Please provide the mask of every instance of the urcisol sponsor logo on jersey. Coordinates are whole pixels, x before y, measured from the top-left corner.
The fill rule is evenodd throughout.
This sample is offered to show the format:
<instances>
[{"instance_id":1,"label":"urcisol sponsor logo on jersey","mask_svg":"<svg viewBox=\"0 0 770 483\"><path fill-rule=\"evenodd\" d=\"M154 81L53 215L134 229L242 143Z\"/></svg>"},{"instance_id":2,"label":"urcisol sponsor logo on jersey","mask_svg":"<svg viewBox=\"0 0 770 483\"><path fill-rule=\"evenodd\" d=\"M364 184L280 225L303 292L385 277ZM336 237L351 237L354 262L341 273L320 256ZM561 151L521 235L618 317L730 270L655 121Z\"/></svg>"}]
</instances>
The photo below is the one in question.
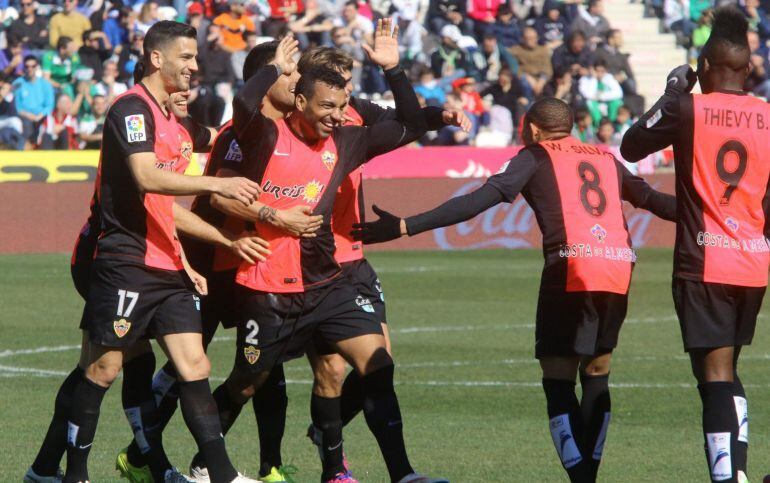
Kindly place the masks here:
<instances>
[{"instance_id":1,"label":"urcisol sponsor logo on jersey","mask_svg":"<svg viewBox=\"0 0 770 483\"><path fill-rule=\"evenodd\" d=\"M262 187L264 192L273 195L276 200L285 197L296 199L301 197L305 202L313 203L318 201L325 185L315 180L310 181L304 185L282 186L275 184L269 179L264 182Z\"/></svg>"}]
</instances>

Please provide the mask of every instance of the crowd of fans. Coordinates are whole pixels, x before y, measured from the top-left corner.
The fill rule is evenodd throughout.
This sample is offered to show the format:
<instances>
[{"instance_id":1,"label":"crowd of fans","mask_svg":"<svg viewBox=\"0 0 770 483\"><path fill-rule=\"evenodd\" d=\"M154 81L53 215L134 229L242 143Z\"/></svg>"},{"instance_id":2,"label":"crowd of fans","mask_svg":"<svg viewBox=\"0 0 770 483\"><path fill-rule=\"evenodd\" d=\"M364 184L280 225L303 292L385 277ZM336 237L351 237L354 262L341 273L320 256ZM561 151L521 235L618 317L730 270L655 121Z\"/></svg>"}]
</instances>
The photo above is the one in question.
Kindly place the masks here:
<instances>
[{"instance_id":1,"label":"crowd of fans","mask_svg":"<svg viewBox=\"0 0 770 483\"><path fill-rule=\"evenodd\" d=\"M231 117L231 98L243 82L241 69L247 52L259 43L292 31L305 49L317 45L336 46L355 58L354 81L356 94L384 103L392 102L383 74L367 60L361 45L371 42L376 19L391 16L399 25L403 62L423 103L465 110L474 122L470 134L450 126L421 140L426 145L506 146L518 142L520 121L529 104L541 96L554 96L569 102L579 114L574 133L585 141L608 142L618 137L645 104L637 94L633 72L622 49L623 33L613 29L603 13L602 0L509 0L361 0L101 0L0 0L0 144L7 149L98 149L104 117L111 101L131 86L133 69L142 54L143 38L148 28L158 20L173 19L190 23L198 29L199 68L191 95L190 112L199 122L216 127ZM770 90L770 82L759 87Z\"/></svg>"}]
</instances>

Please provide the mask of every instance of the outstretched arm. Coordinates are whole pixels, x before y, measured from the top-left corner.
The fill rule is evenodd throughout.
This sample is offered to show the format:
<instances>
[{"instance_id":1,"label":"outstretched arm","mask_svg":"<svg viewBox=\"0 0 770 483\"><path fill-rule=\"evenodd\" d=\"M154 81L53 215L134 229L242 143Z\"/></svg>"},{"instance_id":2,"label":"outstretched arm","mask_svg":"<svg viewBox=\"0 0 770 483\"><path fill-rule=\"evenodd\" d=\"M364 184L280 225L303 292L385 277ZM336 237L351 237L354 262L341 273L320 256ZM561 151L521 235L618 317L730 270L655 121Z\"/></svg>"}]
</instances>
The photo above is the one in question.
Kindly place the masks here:
<instances>
[{"instance_id":1,"label":"outstretched arm","mask_svg":"<svg viewBox=\"0 0 770 483\"><path fill-rule=\"evenodd\" d=\"M661 192L656 190L640 177L634 175L619 162L616 160L616 165L622 176L622 198L630 203L635 207L644 209L665 220L676 222L677 204L675 196Z\"/></svg>"}]
</instances>

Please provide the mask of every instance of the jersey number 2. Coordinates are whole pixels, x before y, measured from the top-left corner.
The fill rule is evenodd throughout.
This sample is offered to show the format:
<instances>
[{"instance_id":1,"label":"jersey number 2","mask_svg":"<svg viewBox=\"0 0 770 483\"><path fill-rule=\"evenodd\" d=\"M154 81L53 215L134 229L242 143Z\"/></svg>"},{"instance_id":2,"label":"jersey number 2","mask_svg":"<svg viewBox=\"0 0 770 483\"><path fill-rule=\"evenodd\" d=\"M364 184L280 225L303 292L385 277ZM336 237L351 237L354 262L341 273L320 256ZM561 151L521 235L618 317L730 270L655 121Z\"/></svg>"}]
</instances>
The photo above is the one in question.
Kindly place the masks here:
<instances>
[{"instance_id":1,"label":"jersey number 2","mask_svg":"<svg viewBox=\"0 0 770 483\"><path fill-rule=\"evenodd\" d=\"M748 162L748 154L747 149L744 144L736 140L731 140L724 143L719 149L716 160L716 171L721 181L728 185L720 199L720 205L728 205L732 195L737 188L746 171ZM737 157L737 166L734 171L728 171L726 164L726 157L728 153L734 153Z\"/></svg>"},{"instance_id":2,"label":"jersey number 2","mask_svg":"<svg viewBox=\"0 0 770 483\"><path fill-rule=\"evenodd\" d=\"M259 331L259 327L256 321L251 319L246 322L246 328L251 331L246 335L245 340L246 344L259 345L256 337Z\"/></svg>"},{"instance_id":3,"label":"jersey number 2","mask_svg":"<svg viewBox=\"0 0 770 483\"><path fill-rule=\"evenodd\" d=\"M607 203L606 196L600 185L600 177L598 172L592 164L586 161L581 161L578 167L578 173L583 182L580 188L580 200L585 210L591 215L597 217L601 216L605 211ZM589 195L593 192L593 196Z\"/></svg>"}]
</instances>

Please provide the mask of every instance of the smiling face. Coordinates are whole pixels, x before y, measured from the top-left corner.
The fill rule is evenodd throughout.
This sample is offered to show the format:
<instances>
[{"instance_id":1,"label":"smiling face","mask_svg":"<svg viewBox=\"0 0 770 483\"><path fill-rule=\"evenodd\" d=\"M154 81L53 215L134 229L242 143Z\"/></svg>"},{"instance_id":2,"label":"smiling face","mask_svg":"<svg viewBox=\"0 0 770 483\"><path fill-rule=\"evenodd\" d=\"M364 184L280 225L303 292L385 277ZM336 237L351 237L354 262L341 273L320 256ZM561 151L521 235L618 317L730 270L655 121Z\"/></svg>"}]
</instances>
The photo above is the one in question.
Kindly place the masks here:
<instances>
[{"instance_id":1,"label":"smiling face","mask_svg":"<svg viewBox=\"0 0 770 483\"><path fill-rule=\"evenodd\" d=\"M188 115L188 100L191 92L187 90L170 94L167 104L167 108L178 118L186 118Z\"/></svg>"},{"instance_id":2,"label":"smiling face","mask_svg":"<svg viewBox=\"0 0 770 483\"><path fill-rule=\"evenodd\" d=\"M296 108L301 113L304 131L310 132L318 139L326 139L331 135L334 128L342 124L344 111L347 105L348 96L345 89L331 87L319 80L314 86L312 92L307 99L302 93L296 96Z\"/></svg>"},{"instance_id":3,"label":"smiling face","mask_svg":"<svg viewBox=\"0 0 770 483\"><path fill-rule=\"evenodd\" d=\"M190 81L193 73L198 72L198 67L196 59L197 51L197 44L195 39L187 37L179 37L170 41L161 49L152 53L152 60L159 69L167 91L168 93L183 91L190 89Z\"/></svg>"}]
</instances>

